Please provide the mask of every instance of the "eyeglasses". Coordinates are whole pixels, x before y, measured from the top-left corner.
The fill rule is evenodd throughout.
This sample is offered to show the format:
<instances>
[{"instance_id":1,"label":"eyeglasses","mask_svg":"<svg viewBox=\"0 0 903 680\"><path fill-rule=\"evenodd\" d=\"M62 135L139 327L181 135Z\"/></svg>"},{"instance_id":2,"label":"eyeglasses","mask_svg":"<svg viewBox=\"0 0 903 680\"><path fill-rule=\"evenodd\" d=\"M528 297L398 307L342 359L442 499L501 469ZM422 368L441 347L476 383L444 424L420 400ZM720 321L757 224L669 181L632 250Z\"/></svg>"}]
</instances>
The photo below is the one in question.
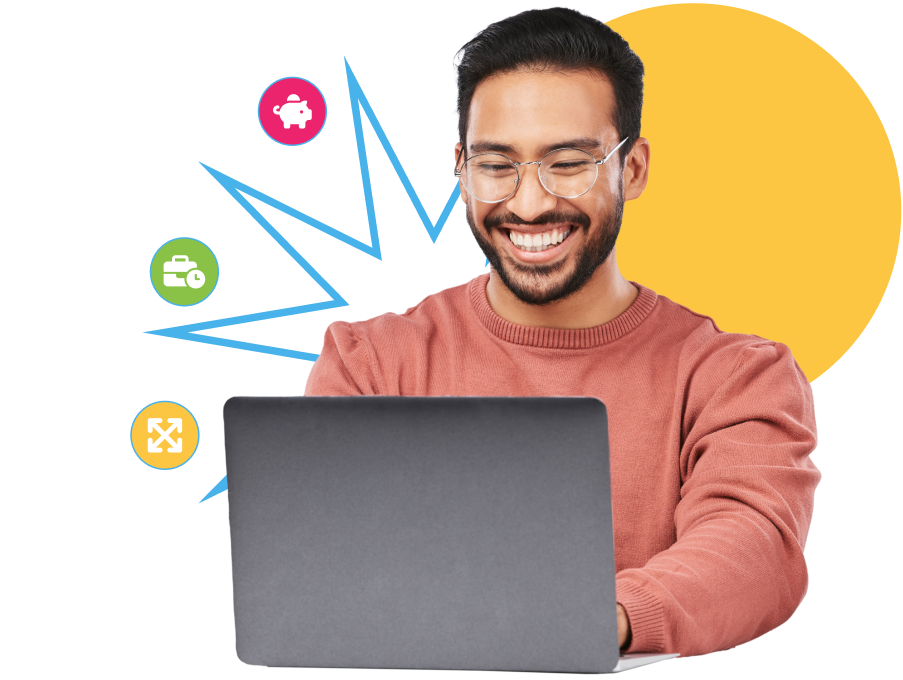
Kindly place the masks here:
<instances>
[{"instance_id":1,"label":"eyeglasses","mask_svg":"<svg viewBox=\"0 0 903 680\"><path fill-rule=\"evenodd\" d=\"M520 181L518 166L537 164L540 182L549 193L562 198L576 198L586 193L593 187L598 175L598 166L603 165L630 137L625 137L605 158L598 160L588 152L573 148L564 148L552 150L539 161L516 163L502 154L492 153L477 154L465 160L461 168L457 167L464 150L463 145L456 162L455 176L461 178L469 194L478 201L486 203L499 203L511 197L516 191Z\"/></svg>"}]
</instances>

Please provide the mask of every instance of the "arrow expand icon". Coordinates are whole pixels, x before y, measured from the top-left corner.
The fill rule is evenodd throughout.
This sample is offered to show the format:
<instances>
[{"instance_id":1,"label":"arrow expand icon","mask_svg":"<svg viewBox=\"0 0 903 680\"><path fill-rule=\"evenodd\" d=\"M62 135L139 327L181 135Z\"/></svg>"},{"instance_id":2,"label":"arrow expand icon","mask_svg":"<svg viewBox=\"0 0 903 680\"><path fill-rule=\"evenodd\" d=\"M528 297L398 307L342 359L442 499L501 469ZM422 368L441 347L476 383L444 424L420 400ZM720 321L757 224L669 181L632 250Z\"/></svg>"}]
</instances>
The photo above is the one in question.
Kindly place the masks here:
<instances>
[{"instance_id":1,"label":"arrow expand icon","mask_svg":"<svg viewBox=\"0 0 903 680\"><path fill-rule=\"evenodd\" d=\"M153 437L148 437L148 453L161 453L160 444L165 440L169 445L167 453L182 453L182 438L179 438L175 441L169 436L174 430L181 434L182 430L182 418L170 418L166 421L171 424L165 432L159 425L163 422L163 418L147 418L147 424L148 432L151 433L155 431L161 436L154 441Z\"/></svg>"}]
</instances>

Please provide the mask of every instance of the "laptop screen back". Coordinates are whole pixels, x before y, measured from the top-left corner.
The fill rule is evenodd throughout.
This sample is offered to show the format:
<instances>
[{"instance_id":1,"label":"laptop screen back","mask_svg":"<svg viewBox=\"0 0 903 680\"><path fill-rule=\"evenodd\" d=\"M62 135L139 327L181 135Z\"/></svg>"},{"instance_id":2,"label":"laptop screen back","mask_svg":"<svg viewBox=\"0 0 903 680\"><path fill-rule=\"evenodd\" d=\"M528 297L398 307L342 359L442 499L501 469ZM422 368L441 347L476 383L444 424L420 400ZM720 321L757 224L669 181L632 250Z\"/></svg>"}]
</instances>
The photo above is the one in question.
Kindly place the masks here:
<instances>
[{"instance_id":1,"label":"laptop screen back","mask_svg":"<svg viewBox=\"0 0 903 680\"><path fill-rule=\"evenodd\" d=\"M602 402L592 398L364 397L230 398L224 409L238 656L247 663L276 666L462 669L585 672L610 671L618 661L613 548L606 410Z\"/></svg>"}]
</instances>

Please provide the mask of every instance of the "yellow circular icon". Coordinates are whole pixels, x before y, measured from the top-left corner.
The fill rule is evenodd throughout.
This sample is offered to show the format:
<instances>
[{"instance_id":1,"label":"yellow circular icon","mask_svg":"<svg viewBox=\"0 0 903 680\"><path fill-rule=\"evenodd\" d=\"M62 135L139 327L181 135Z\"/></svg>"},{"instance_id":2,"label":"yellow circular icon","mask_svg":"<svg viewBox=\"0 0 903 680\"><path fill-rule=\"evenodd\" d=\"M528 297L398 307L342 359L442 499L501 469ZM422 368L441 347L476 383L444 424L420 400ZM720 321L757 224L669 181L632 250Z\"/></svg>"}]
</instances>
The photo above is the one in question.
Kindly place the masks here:
<instances>
[{"instance_id":1,"label":"yellow circular icon","mask_svg":"<svg viewBox=\"0 0 903 680\"><path fill-rule=\"evenodd\" d=\"M174 402L161 401L150 404L140 411L133 422L131 430L131 440L134 451L143 462L156 469L172 469L181 466L191 458L197 448L199 440L199 428L193 415L184 407Z\"/></svg>"}]
</instances>

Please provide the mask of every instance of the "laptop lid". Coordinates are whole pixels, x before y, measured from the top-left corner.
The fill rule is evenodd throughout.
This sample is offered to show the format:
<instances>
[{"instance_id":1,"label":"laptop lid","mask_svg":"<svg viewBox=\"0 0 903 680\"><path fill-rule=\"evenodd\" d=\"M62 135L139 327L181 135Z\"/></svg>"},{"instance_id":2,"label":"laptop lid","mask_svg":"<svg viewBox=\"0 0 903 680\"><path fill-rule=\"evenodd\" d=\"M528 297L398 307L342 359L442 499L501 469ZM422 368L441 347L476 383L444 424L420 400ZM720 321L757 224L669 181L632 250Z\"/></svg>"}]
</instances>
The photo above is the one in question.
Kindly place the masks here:
<instances>
[{"instance_id":1,"label":"laptop lid","mask_svg":"<svg viewBox=\"0 0 903 680\"><path fill-rule=\"evenodd\" d=\"M608 672L619 664L606 410L601 401L591 398L370 397L235 398L229 399L224 409L237 651L244 663L274 666L402 668L572 672Z\"/></svg>"}]
</instances>

